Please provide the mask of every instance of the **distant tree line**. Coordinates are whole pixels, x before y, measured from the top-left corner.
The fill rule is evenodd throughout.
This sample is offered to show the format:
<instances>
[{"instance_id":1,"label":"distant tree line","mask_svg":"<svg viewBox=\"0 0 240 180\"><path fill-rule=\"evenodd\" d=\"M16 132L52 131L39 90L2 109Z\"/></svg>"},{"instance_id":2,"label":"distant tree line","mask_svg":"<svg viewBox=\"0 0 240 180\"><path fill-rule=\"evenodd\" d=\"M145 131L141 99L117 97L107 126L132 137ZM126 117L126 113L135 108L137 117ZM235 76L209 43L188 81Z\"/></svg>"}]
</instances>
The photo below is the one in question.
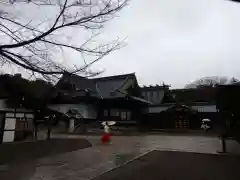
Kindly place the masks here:
<instances>
[{"instance_id":1,"label":"distant tree line","mask_svg":"<svg viewBox=\"0 0 240 180\"><path fill-rule=\"evenodd\" d=\"M1 91L3 91L8 100L8 104L11 106L16 106L14 107L22 106L27 108L32 107L30 108L36 110L44 108L46 105L51 99L53 95L54 91L54 86L50 83L43 80L38 79L33 81L22 78L19 74L14 75L6 74L2 74L0 77Z\"/></svg>"}]
</instances>

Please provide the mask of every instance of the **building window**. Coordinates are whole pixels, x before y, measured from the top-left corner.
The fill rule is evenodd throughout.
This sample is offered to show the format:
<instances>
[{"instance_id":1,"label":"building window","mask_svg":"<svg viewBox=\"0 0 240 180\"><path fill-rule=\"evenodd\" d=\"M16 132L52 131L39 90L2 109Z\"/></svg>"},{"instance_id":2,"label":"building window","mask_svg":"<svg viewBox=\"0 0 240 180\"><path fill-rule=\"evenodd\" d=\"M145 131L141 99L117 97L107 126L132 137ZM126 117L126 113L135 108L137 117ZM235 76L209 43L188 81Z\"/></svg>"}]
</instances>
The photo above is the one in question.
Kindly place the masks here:
<instances>
[{"instance_id":1,"label":"building window","mask_svg":"<svg viewBox=\"0 0 240 180\"><path fill-rule=\"evenodd\" d=\"M116 116L120 116L120 113L118 109L116 112Z\"/></svg>"},{"instance_id":2,"label":"building window","mask_svg":"<svg viewBox=\"0 0 240 180\"><path fill-rule=\"evenodd\" d=\"M116 109L111 109L110 114L110 116L119 116L119 111Z\"/></svg>"},{"instance_id":3,"label":"building window","mask_svg":"<svg viewBox=\"0 0 240 180\"><path fill-rule=\"evenodd\" d=\"M121 120L126 120L127 118L127 112L126 111L122 111L121 114Z\"/></svg>"},{"instance_id":4,"label":"building window","mask_svg":"<svg viewBox=\"0 0 240 180\"><path fill-rule=\"evenodd\" d=\"M131 120L131 112L129 110L127 113L127 120Z\"/></svg>"},{"instance_id":5,"label":"building window","mask_svg":"<svg viewBox=\"0 0 240 180\"><path fill-rule=\"evenodd\" d=\"M104 112L104 116L108 116L108 109L105 109Z\"/></svg>"},{"instance_id":6,"label":"building window","mask_svg":"<svg viewBox=\"0 0 240 180\"><path fill-rule=\"evenodd\" d=\"M149 101L153 101L153 97L154 93L155 92L152 91L148 92L148 99Z\"/></svg>"},{"instance_id":7,"label":"building window","mask_svg":"<svg viewBox=\"0 0 240 180\"><path fill-rule=\"evenodd\" d=\"M146 97L146 92L143 92L142 95L145 99Z\"/></svg>"},{"instance_id":8,"label":"building window","mask_svg":"<svg viewBox=\"0 0 240 180\"><path fill-rule=\"evenodd\" d=\"M150 97L151 99L150 95L151 96L150 94L152 93L148 92L147 93L147 100L150 101Z\"/></svg>"},{"instance_id":9,"label":"building window","mask_svg":"<svg viewBox=\"0 0 240 180\"><path fill-rule=\"evenodd\" d=\"M121 115L121 120L131 120L131 112L129 111L123 111L119 114Z\"/></svg>"}]
</instances>

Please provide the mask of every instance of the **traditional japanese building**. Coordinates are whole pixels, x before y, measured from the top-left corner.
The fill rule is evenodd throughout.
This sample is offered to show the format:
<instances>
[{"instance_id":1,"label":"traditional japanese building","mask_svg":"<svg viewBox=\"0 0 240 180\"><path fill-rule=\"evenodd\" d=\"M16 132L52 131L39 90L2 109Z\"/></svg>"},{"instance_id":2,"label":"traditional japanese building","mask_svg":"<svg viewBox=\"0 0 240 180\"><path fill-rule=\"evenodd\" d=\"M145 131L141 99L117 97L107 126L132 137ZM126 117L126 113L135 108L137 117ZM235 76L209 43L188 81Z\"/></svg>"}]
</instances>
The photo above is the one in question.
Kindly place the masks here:
<instances>
[{"instance_id":1,"label":"traditional japanese building","mask_svg":"<svg viewBox=\"0 0 240 180\"><path fill-rule=\"evenodd\" d=\"M37 133L38 125L42 124L47 126L46 122L50 122L49 120L45 121L48 116L60 114L47 108L46 109L47 100L50 100L52 96L51 91L49 91L53 86L42 80L30 81L21 77L20 74L13 75L5 74L0 76L0 144L2 143L16 141L22 141L31 139L35 138L32 135Z\"/></svg>"},{"instance_id":2,"label":"traditional japanese building","mask_svg":"<svg viewBox=\"0 0 240 180\"><path fill-rule=\"evenodd\" d=\"M23 139L30 134L32 134L33 130L33 122L34 114L32 110L24 107L19 103L18 104L18 99L11 98L14 96L6 87L6 85L4 82L2 76L0 79L0 144L3 142L10 142ZM18 75L15 75L14 79L15 78L22 78Z\"/></svg>"},{"instance_id":3,"label":"traditional japanese building","mask_svg":"<svg viewBox=\"0 0 240 180\"><path fill-rule=\"evenodd\" d=\"M75 109L82 118L74 121L74 125L70 122L71 126L76 126L83 121L87 123L95 121L99 122L113 120L117 122L116 124L119 125L133 126L137 125L139 121L142 117L143 111L142 112L143 107L147 107L151 102L141 97L141 93L135 74L126 74L120 75L107 77L95 78L90 79L79 76L73 75L64 75L56 85L57 93L56 97L48 107L66 114L70 109ZM73 131L72 127L70 131Z\"/></svg>"},{"instance_id":4,"label":"traditional japanese building","mask_svg":"<svg viewBox=\"0 0 240 180\"><path fill-rule=\"evenodd\" d=\"M55 118L54 130L64 132L76 132L76 128L83 127L86 131L85 124L96 124L99 128L102 121L117 121L116 126L120 126L128 128L132 127L139 128L146 130L163 129L200 129L202 118L210 118L214 124L218 119L218 114L216 106L216 88L208 87L204 87L192 89L170 89L170 86L164 85L149 86L140 87L134 73L128 74L97 78L87 78L75 75L65 74L58 82L53 89L42 92L40 98L48 92L50 93L48 98L35 107L25 103L21 100L15 98L25 97L22 95L16 97L8 93L1 93L0 108L1 113L0 126L0 137L2 141L11 141L19 139L22 133L28 131L33 132L33 122L42 124L44 130L48 125L44 120L53 114ZM17 103L17 105L9 104L9 100ZM36 86L38 90L42 86L40 82L40 86ZM21 102L29 106L21 106ZM41 131L40 125L35 126ZM3 84L0 88L5 89ZM12 136L7 138L7 134ZM30 99L30 102L34 101ZM21 131L18 129L21 127Z\"/></svg>"},{"instance_id":5,"label":"traditional japanese building","mask_svg":"<svg viewBox=\"0 0 240 180\"><path fill-rule=\"evenodd\" d=\"M135 74L126 74L122 75L90 79L74 75L64 75L56 85L57 93L56 97L48 107L65 114L71 109L75 109L81 117L80 119L86 123L94 121L95 122L99 122L107 120L112 120L117 121L117 125L125 125L129 127L139 125L144 129L200 129L202 118L210 118L214 124L217 118L217 112L215 99L216 93L216 88L208 87L204 87L193 89L170 89L170 87L166 85L147 86L139 87ZM81 121L75 119L73 124L70 126L74 127Z\"/></svg>"},{"instance_id":6,"label":"traditional japanese building","mask_svg":"<svg viewBox=\"0 0 240 180\"><path fill-rule=\"evenodd\" d=\"M200 129L202 119L207 118L212 119L213 123L217 120L216 97L216 88L209 87L205 87L193 89L176 89L170 90L169 86L163 85L165 86L155 86L145 87L141 88L142 94L145 98L154 104L149 105L147 109L145 109L144 124L147 127L151 129Z\"/></svg>"}]
</instances>

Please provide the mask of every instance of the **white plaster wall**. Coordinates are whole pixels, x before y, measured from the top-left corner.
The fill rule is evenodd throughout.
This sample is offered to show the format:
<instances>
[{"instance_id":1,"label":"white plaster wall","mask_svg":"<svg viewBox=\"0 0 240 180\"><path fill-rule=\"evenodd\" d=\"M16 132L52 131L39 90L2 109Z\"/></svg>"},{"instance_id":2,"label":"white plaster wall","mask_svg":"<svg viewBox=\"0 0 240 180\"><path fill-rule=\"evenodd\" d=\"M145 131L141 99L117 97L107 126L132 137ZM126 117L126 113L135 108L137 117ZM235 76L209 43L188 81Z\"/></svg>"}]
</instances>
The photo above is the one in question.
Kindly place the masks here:
<instances>
[{"instance_id":1,"label":"white plaster wall","mask_svg":"<svg viewBox=\"0 0 240 180\"><path fill-rule=\"evenodd\" d=\"M207 105L203 106L192 106L192 108L198 110L200 112L217 112L217 110L216 105Z\"/></svg>"},{"instance_id":2,"label":"white plaster wall","mask_svg":"<svg viewBox=\"0 0 240 180\"><path fill-rule=\"evenodd\" d=\"M74 132L75 123L74 122L75 120L74 119L70 119L69 126L69 132Z\"/></svg>"},{"instance_id":3,"label":"white plaster wall","mask_svg":"<svg viewBox=\"0 0 240 180\"><path fill-rule=\"evenodd\" d=\"M53 105L48 105L49 108L60 112L64 113L64 114L68 112L69 109L78 109L78 110L84 118L96 118L97 114L97 110L96 109L93 105L79 104L51 104Z\"/></svg>"},{"instance_id":4,"label":"white plaster wall","mask_svg":"<svg viewBox=\"0 0 240 180\"><path fill-rule=\"evenodd\" d=\"M199 105L197 106L192 106L192 108L198 110L200 112L217 112L216 105ZM148 111L148 113L161 113L159 112L164 111L169 108L170 108L170 106L168 107L150 107L147 109L145 109L145 112Z\"/></svg>"},{"instance_id":5,"label":"white plaster wall","mask_svg":"<svg viewBox=\"0 0 240 180\"><path fill-rule=\"evenodd\" d=\"M16 122L16 118L6 118L4 130L15 130ZM13 142L14 140L15 135L15 131L4 131L3 138L3 142Z\"/></svg>"}]
</instances>

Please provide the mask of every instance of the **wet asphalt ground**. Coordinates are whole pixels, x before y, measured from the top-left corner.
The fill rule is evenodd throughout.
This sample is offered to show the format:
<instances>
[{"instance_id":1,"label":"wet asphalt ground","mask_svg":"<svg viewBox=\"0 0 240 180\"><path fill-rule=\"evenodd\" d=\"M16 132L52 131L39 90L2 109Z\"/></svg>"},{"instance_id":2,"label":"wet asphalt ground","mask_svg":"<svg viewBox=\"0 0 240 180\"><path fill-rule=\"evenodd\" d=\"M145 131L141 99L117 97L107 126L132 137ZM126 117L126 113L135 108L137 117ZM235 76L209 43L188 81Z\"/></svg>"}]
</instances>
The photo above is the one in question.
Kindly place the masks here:
<instances>
[{"instance_id":1,"label":"wet asphalt ground","mask_svg":"<svg viewBox=\"0 0 240 180\"><path fill-rule=\"evenodd\" d=\"M87 180L95 178L107 171L123 165L125 163L143 154L153 150L170 151L194 152L207 154L216 158L208 158L207 164L211 164L210 162L214 160L215 161L219 159L215 154L222 149L219 139L216 137L181 135L157 135L135 136L116 136L112 138L113 144L111 145L101 145L99 136L65 136L62 135L57 138L86 138L92 143L92 147L62 154L49 156L24 163L6 164L0 166L0 179L22 180L20 179L29 180ZM195 167L198 169L203 166L196 166L195 158L202 159L191 155L196 153L185 153L190 154L191 158L187 161L183 159L178 159L185 162L188 166L185 167ZM229 140L228 145L228 151L236 153L240 152L240 148L239 145ZM169 159L169 164L168 168L172 169L177 168L174 159ZM217 166L214 168L224 172L222 168ZM149 160L149 164L156 165ZM169 171L169 175L173 173L170 169ZM126 171L132 171L129 167ZM225 160L231 163L231 158L230 160ZM138 171L143 171L140 167ZM116 172L116 177L120 174ZM151 169L150 165L147 169ZM164 155L157 155L162 157ZM160 170L155 168L158 172ZM153 159L158 159L159 158L151 158ZM157 179L160 176L156 176ZM169 166L172 164L173 167ZM165 159L167 159L167 154ZM113 179L116 178L112 176Z\"/></svg>"},{"instance_id":2,"label":"wet asphalt ground","mask_svg":"<svg viewBox=\"0 0 240 180\"><path fill-rule=\"evenodd\" d=\"M239 168L240 162L240 156L231 156L212 154L195 153L191 152L167 151L162 151L154 150L143 156L129 163L124 166L120 167L102 175L93 180L130 180L134 179L143 180L150 180L148 179L157 180L221 180L239 180L240 178Z\"/></svg>"}]
</instances>

